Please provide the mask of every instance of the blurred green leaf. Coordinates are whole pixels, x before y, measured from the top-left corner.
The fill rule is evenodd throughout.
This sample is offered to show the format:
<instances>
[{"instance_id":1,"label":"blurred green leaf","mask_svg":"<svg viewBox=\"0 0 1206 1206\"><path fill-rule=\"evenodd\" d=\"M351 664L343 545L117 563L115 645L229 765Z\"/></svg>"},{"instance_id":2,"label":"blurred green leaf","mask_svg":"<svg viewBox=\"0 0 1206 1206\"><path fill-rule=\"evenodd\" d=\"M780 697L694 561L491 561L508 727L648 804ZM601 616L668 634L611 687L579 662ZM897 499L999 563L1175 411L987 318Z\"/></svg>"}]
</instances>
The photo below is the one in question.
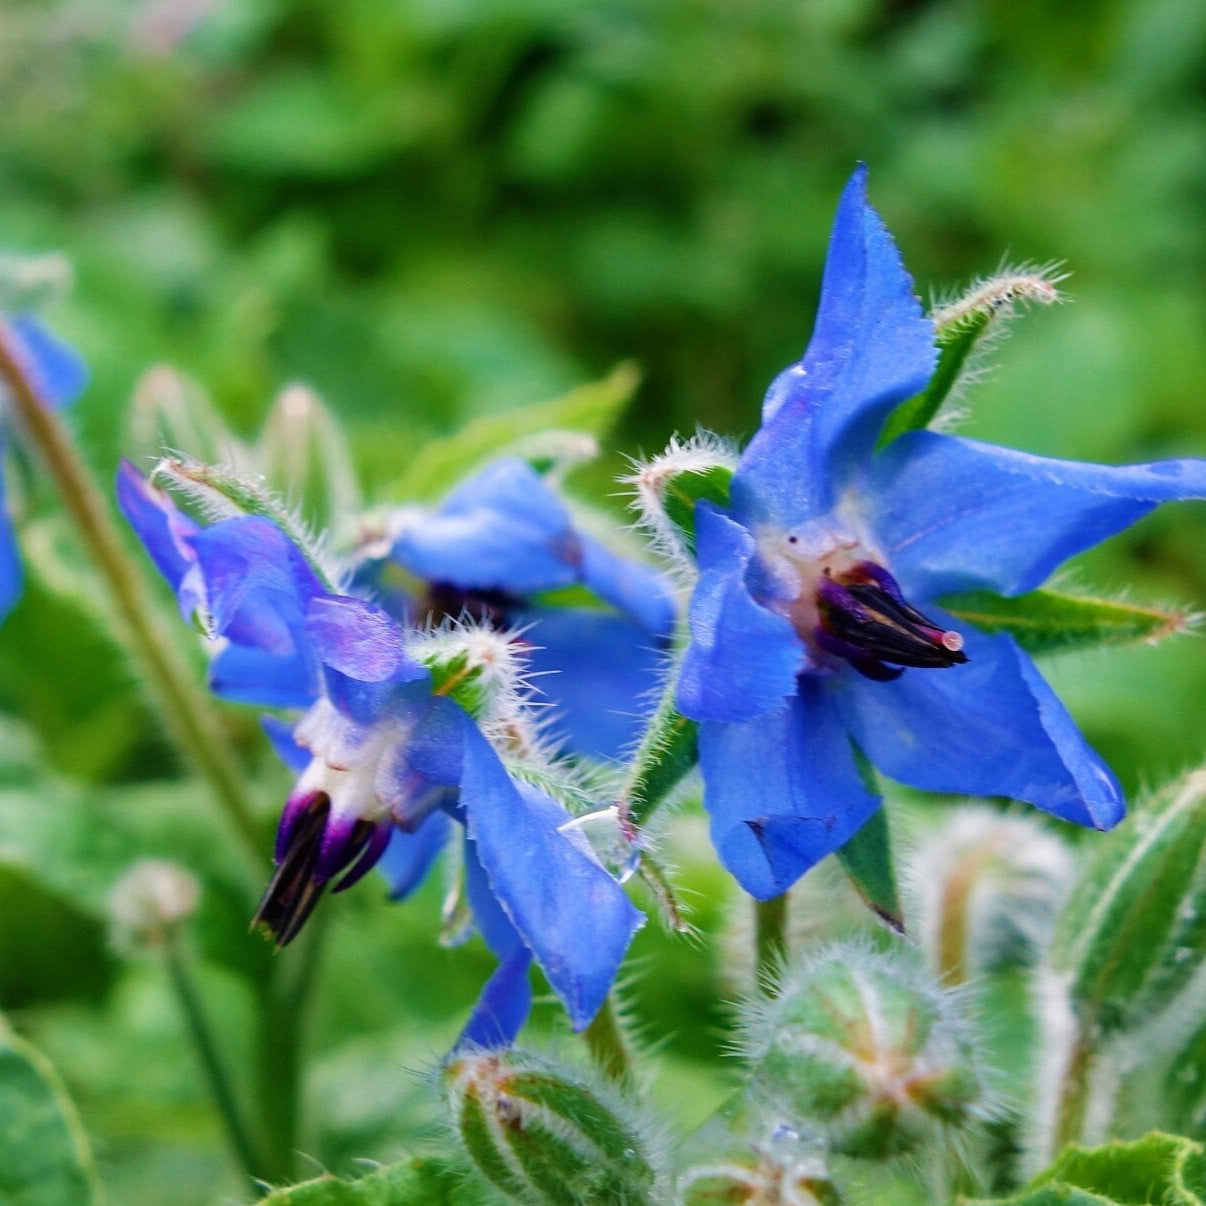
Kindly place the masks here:
<instances>
[{"instance_id":1,"label":"blurred green leaf","mask_svg":"<svg viewBox=\"0 0 1206 1206\"><path fill-rule=\"evenodd\" d=\"M474 1206L482 1201L482 1193L466 1182L464 1167L436 1157L416 1157L353 1181L326 1176L275 1191L262 1200L275 1206Z\"/></svg>"},{"instance_id":2,"label":"blurred green leaf","mask_svg":"<svg viewBox=\"0 0 1206 1206\"><path fill-rule=\"evenodd\" d=\"M1206 1148L1187 1137L1153 1132L1131 1143L1116 1141L1096 1148L1069 1147L1024 1190L1014 1196L990 1200L1000 1206L1182 1206L1201 1206L1206 1199ZM989 1206L989 1200L963 1200L966 1206Z\"/></svg>"},{"instance_id":3,"label":"blurred green leaf","mask_svg":"<svg viewBox=\"0 0 1206 1206\"><path fill-rule=\"evenodd\" d=\"M578 432L600 440L615 424L631 400L641 379L634 365L624 363L602 380L579 386L559 398L497 416L483 416L467 424L457 434L429 442L410 459L407 469L384 491L387 498L397 501L434 501L484 459L503 453L523 440L552 430Z\"/></svg>"},{"instance_id":4,"label":"blurred green leaf","mask_svg":"<svg viewBox=\"0 0 1206 1206\"><path fill-rule=\"evenodd\" d=\"M879 918L898 932L904 933L905 921L896 880L889 828L885 809L880 807L872 816L836 854L860 898Z\"/></svg>"},{"instance_id":5,"label":"blurred green leaf","mask_svg":"<svg viewBox=\"0 0 1206 1206\"><path fill-rule=\"evenodd\" d=\"M100 1200L100 1189L88 1144L76 1112L50 1062L17 1035L0 1018L0 1200L7 1206L85 1206Z\"/></svg>"}]
</instances>

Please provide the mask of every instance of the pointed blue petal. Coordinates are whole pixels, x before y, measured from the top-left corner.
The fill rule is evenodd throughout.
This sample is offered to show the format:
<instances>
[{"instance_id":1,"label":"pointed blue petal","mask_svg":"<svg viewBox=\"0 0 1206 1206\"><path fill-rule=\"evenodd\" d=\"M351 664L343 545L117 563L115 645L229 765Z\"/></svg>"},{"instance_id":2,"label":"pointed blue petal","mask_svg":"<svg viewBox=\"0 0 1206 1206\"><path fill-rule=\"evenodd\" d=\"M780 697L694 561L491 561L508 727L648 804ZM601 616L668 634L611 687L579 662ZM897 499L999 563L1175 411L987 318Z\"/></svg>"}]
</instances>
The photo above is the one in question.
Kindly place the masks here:
<instances>
[{"instance_id":1,"label":"pointed blue petal","mask_svg":"<svg viewBox=\"0 0 1206 1206\"><path fill-rule=\"evenodd\" d=\"M13 350L27 379L41 403L55 408L67 405L76 399L87 383L88 371L83 359L68 345L50 333L39 320L28 315L11 318L7 325L12 336Z\"/></svg>"},{"instance_id":2,"label":"pointed blue petal","mask_svg":"<svg viewBox=\"0 0 1206 1206\"><path fill-rule=\"evenodd\" d=\"M155 566L176 593L183 618L191 623L195 612L203 603L197 573L192 573L197 563L191 540L200 527L180 511L165 493L153 487L128 460L123 460L116 476L116 496L119 508L137 535Z\"/></svg>"},{"instance_id":3,"label":"pointed blue petal","mask_svg":"<svg viewBox=\"0 0 1206 1206\"><path fill-rule=\"evenodd\" d=\"M789 367L773 382L764 404L763 423L742 457L732 485L733 509L738 518L789 527L830 512L853 467L868 456L888 414L896 405L925 388L936 362L932 324L922 311L893 240L866 199L866 169L860 166L843 192L832 232L815 330L802 361Z\"/></svg>"},{"instance_id":4,"label":"pointed blue petal","mask_svg":"<svg viewBox=\"0 0 1206 1206\"><path fill-rule=\"evenodd\" d=\"M425 818L413 833L394 828L387 848L377 866L388 884L390 899L403 900L422 882L431 866L452 836L452 823L445 812L435 811Z\"/></svg>"},{"instance_id":5,"label":"pointed blue petal","mask_svg":"<svg viewBox=\"0 0 1206 1206\"><path fill-rule=\"evenodd\" d=\"M23 572L14 529L9 515L3 474L0 472L0 622L7 616L21 596L23 583ZM3 458L3 445L0 441L0 458Z\"/></svg>"},{"instance_id":6,"label":"pointed blue petal","mask_svg":"<svg viewBox=\"0 0 1206 1206\"><path fill-rule=\"evenodd\" d=\"M827 699L822 681L805 677L799 695L776 712L741 724L701 723L699 730L700 764L704 782L704 803L710 817L713 843L724 865L753 897L766 900L785 891L810 867L850 839L880 805L879 799L868 791L859 773L845 729Z\"/></svg>"},{"instance_id":7,"label":"pointed blue petal","mask_svg":"<svg viewBox=\"0 0 1206 1206\"><path fill-rule=\"evenodd\" d=\"M666 637L672 632L676 620L677 606L672 585L666 577L648 566L616 554L591 537L583 535L580 539L581 553L581 581L601 599L611 604L653 636Z\"/></svg>"},{"instance_id":8,"label":"pointed blue petal","mask_svg":"<svg viewBox=\"0 0 1206 1206\"><path fill-rule=\"evenodd\" d=\"M285 765L298 775L307 768L312 758L310 751L297 743L293 737L295 725L270 715L260 717L261 727L269 739L274 751Z\"/></svg>"},{"instance_id":9,"label":"pointed blue petal","mask_svg":"<svg viewBox=\"0 0 1206 1206\"><path fill-rule=\"evenodd\" d=\"M565 507L541 477L526 462L506 458L493 463L452 492L434 513L404 513L391 555L404 569L428 582L448 582L464 589L496 589L519 595L568 585L578 581L582 552Z\"/></svg>"},{"instance_id":10,"label":"pointed blue petal","mask_svg":"<svg viewBox=\"0 0 1206 1206\"><path fill-rule=\"evenodd\" d=\"M384 610L366 602L346 596L318 596L310 600L306 612L306 627L320 658L326 665L351 678L373 683L418 681L428 677L428 671L406 654L402 630Z\"/></svg>"},{"instance_id":11,"label":"pointed blue petal","mask_svg":"<svg viewBox=\"0 0 1206 1206\"><path fill-rule=\"evenodd\" d=\"M586 1027L606 999L632 936L645 919L627 898L621 887L601 866L558 831L570 816L548 797L530 787L513 782L487 740L475 728L467 729L461 795L469 832L496 899L542 967L551 986L563 1002L575 1030Z\"/></svg>"},{"instance_id":12,"label":"pointed blue petal","mask_svg":"<svg viewBox=\"0 0 1206 1206\"><path fill-rule=\"evenodd\" d=\"M876 767L898 781L923 790L1008 797L1026 802L1076 824L1106 829L1118 822L1125 809L1121 791L1112 774L1084 739L1069 714L1028 658L1007 634L990 635L964 629L967 664L939 670L908 670L894 682L875 682L844 670L830 682L836 705L851 734ZM939 613L932 618L953 628L958 624Z\"/></svg>"},{"instance_id":13,"label":"pointed blue petal","mask_svg":"<svg viewBox=\"0 0 1206 1206\"><path fill-rule=\"evenodd\" d=\"M500 966L486 984L456 1045L458 1050L468 1046L491 1049L509 1047L526 1021L531 1007L532 996L528 972L532 961L532 955L493 895L488 878L478 860L473 841L467 841L465 852L465 880L466 896L472 910L476 927L500 962Z\"/></svg>"},{"instance_id":14,"label":"pointed blue petal","mask_svg":"<svg viewBox=\"0 0 1206 1206\"><path fill-rule=\"evenodd\" d=\"M1062 562L1130 525L1163 501L1206 498L1206 460L1186 459L1116 467L1052 459L950 436L917 430L897 438L870 466L865 483L869 519L893 572L907 592L919 599L962 589L987 588L1009 596L1037 588Z\"/></svg>"},{"instance_id":15,"label":"pointed blue petal","mask_svg":"<svg viewBox=\"0 0 1206 1206\"><path fill-rule=\"evenodd\" d=\"M654 647L654 637L644 628L611 613L579 609L561 609L521 614L517 620L528 625L523 639L532 645L528 657L534 690L540 701L549 703L550 735L571 753L604 758L617 758L636 740L652 705L652 693L659 684L667 655Z\"/></svg>"},{"instance_id":16,"label":"pointed blue petal","mask_svg":"<svg viewBox=\"0 0 1206 1206\"><path fill-rule=\"evenodd\" d=\"M796 677L806 664L805 648L786 618L755 603L746 583L746 574L756 550L754 539L744 527L707 503L698 503L695 512L699 573L689 612L691 640L683 660L677 690L678 709L693 719L739 722L780 709L785 699L796 691Z\"/></svg>"}]
</instances>

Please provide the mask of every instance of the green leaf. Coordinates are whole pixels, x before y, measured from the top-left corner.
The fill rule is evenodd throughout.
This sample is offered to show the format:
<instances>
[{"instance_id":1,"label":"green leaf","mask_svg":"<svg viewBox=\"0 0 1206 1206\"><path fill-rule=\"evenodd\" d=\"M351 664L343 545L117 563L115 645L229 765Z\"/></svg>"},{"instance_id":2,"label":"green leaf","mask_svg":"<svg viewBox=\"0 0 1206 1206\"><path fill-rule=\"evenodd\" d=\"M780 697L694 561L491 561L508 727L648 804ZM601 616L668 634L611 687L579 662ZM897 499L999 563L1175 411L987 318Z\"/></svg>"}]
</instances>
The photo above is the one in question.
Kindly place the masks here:
<instances>
[{"instance_id":1,"label":"green leaf","mask_svg":"<svg viewBox=\"0 0 1206 1206\"><path fill-rule=\"evenodd\" d=\"M986 591L959 593L942 598L939 604L956 617L988 632L1009 632L1027 652L1042 654L1140 642L1154 642L1188 629L1193 619L1188 613L1117 601L1078 597L1040 589L1011 599Z\"/></svg>"},{"instance_id":2,"label":"green leaf","mask_svg":"<svg viewBox=\"0 0 1206 1206\"><path fill-rule=\"evenodd\" d=\"M637 367L625 361L602 380L579 386L557 399L499 415L482 416L467 424L458 433L426 443L419 454L412 458L405 472L386 489L384 496L395 501L418 502L436 500L457 481L485 459L504 452L526 438L542 436L551 431L576 432L599 439L609 431L629 403L640 381ZM532 450L533 458L539 462L544 444L538 441ZM514 450L523 455L522 445Z\"/></svg>"},{"instance_id":3,"label":"green leaf","mask_svg":"<svg viewBox=\"0 0 1206 1206\"><path fill-rule=\"evenodd\" d=\"M885 810L881 806L872 816L836 854L859 896L870 909L887 924L900 933L904 932L904 919L899 897L891 849L891 838Z\"/></svg>"},{"instance_id":4,"label":"green leaf","mask_svg":"<svg viewBox=\"0 0 1206 1206\"><path fill-rule=\"evenodd\" d=\"M278 1189L262 1200L275 1206L469 1206L482 1200L473 1188L465 1183L463 1166L436 1157L416 1157L382 1169L368 1176L350 1181L330 1176L324 1176L292 1186Z\"/></svg>"},{"instance_id":5,"label":"green leaf","mask_svg":"<svg viewBox=\"0 0 1206 1206\"><path fill-rule=\"evenodd\" d=\"M1028 1187L1012 1197L990 1200L998 1206L1084 1206L1101 1203L1110 1206L1202 1206L1206 1199L1206 1148L1187 1137L1153 1132L1134 1142L1113 1142L1096 1148L1068 1147ZM966 1201L966 1206L988 1206L988 1200Z\"/></svg>"},{"instance_id":6,"label":"green leaf","mask_svg":"<svg viewBox=\"0 0 1206 1206\"><path fill-rule=\"evenodd\" d=\"M14 1033L0 1018L0 1200L7 1206L63 1206L66 1202L83 1206L100 1200L100 1189L88 1144L76 1111L48 1060Z\"/></svg>"},{"instance_id":7,"label":"green leaf","mask_svg":"<svg viewBox=\"0 0 1206 1206\"><path fill-rule=\"evenodd\" d=\"M1083 1019L1110 1031L1140 1028L1191 980L1206 954L1206 771L1197 771L1177 781L1137 808L1114 832L1093 842L1091 855L1059 919L1050 952L1051 967L1068 978L1070 994Z\"/></svg>"}]
</instances>

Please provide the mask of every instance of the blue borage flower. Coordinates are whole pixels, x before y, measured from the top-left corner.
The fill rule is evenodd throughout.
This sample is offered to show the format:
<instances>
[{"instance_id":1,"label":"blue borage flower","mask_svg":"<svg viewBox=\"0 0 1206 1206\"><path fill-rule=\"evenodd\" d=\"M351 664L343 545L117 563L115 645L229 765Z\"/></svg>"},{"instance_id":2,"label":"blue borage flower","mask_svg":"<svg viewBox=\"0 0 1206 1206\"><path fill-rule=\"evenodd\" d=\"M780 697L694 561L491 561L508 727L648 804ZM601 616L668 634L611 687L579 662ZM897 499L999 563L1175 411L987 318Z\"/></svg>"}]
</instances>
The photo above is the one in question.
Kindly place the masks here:
<instances>
[{"instance_id":1,"label":"blue borage flower","mask_svg":"<svg viewBox=\"0 0 1206 1206\"><path fill-rule=\"evenodd\" d=\"M73 350L48 332L41 322L29 315L18 315L3 321L3 335L9 349L34 393L44 405L57 408L70 404L82 392L87 380L87 370L82 360ZM6 617L20 597L23 580L22 568L15 536L9 516L3 474L0 472L0 622ZM0 456L3 456L3 436L0 432ZM0 399L4 393L0 384Z\"/></svg>"},{"instance_id":2,"label":"blue borage flower","mask_svg":"<svg viewBox=\"0 0 1206 1206\"><path fill-rule=\"evenodd\" d=\"M535 957L577 1028L587 1026L607 995L630 939L644 919L583 843L561 829L572 819L561 803L510 774L495 749L460 705L433 689L431 673L413 656L406 631L376 605L325 589L300 549L272 523L259 517L232 518L203 527L193 522L127 464L118 473L118 502L157 566L176 591L183 614L198 621L216 645L210 681L216 693L238 701L307 708L297 726L265 722L277 750L300 775L282 814L275 855L277 870L255 917L282 945L294 937L326 888L343 891L379 861L393 833L409 834L392 857L395 892L415 885L456 823L463 830L466 891L477 927L500 961L461 1037L461 1043L493 1047L511 1042L531 1006L528 970Z\"/></svg>"},{"instance_id":3,"label":"blue borage flower","mask_svg":"<svg viewBox=\"0 0 1206 1206\"><path fill-rule=\"evenodd\" d=\"M842 196L832 234L815 331L804 357L771 383L761 426L739 460L727 508L701 501L695 515L699 575L690 608L690 639L677 688L678 707L699 722L700 759L714 842L725 866L758 899L780 894L817 861L849 840L882 802L860 773L860 755L899 782L924 790L1013 797L1081 825L1109 829L1124 813L1120 787L1029 658L1009 635L958 627L934 600L949 592L984 588L1010 597L1037 588L1062 561L1129 525L1164 500L1206 497L1206 461L1181 459L1118 468L1054 460L920 429L876 447L889 412L927 386L936 360L933 326L922 312L893 241L866 200L866 170L860 166Z\"/></svg>"},{"instance_id":4,"label":"blue borage flower","mask_svg":"<svg viewBox=\"0 0 1206 1206\"><path fill-rule=\"evenodd\" d=\"M550 731L575 753L614 758L637 738L675 621L676 606L671 583L656 570L618 554L575 524L564 502L541 475L520 458L499 458L463 482L435 508L406 507L389 515L384 538L375 542L359 580L373 583L387 607L391 606L383 569L393 563L415 584L400 609L412 622L468 615L486 624L523 631L532 675L550 704ZM543 594L583 586L603 606L542 599Z\"/></svg>"}]
</instances>

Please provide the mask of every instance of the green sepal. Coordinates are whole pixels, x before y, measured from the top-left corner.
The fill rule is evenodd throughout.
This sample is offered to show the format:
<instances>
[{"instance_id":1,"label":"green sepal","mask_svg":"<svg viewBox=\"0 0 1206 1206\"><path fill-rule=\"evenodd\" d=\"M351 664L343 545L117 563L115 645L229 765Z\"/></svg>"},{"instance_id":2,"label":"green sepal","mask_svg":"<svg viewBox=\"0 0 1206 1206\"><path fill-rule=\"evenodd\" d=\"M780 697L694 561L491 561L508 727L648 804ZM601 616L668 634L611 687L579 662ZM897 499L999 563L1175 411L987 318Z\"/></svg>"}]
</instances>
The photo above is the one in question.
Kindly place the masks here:
<instances>
[{"instance_id":1,"label":"green sepal","mask_svg":"<svg viewBox=\"0 0 1206 1206\"><path fill-rule=\"evenodd\" d=\"M422 658L423 663L432 675L433 694L445 695L454 700L471 717L480 718L489 701L488 689L483 679L484 666L473 663L468 653L461 651L444 658Z\"/></svg>"},{"instance_id":2,"label":"green sepal","mask_svg":"<svg viewBox=\"0 0 1206 1206\"><path fill-rule=\"evenodd\" d=\"M698 724L681 714L674 705L673 683L667 687L631 761L620 794L621 808L627 820L639 830L698 762Z\"/></svg>"},{"instance_id":3,"label":"green sepal","mask_svg":"<svg viewBox=\"0 0 1206 1206\"><path fill-rule=\"evenodd\" d=\"M354 1180L323 1176L298 1184L278 1189L262 1200L275 1206L479 1206L484 1200L482 1194L466 1181L466 1170L462 1164L435 1157L414 1157Z\"/></svg>"},{"instance_id":4,"label":"green sepal","mask_svg":"<svg viewBox=\"0 0 1206 1206\"><path fill-rule=\"evenodd\" d=\"M927 427L933 420L954 389L977 345L991 326L993 315L992 310L974 310L958 323L937 332L936 339L939 353L936 368L925 390L904 402L891 413L879 438L878 447L882 449L903 433Z\"/></svg>"},{"instance_id":5,"label":"green sepal","mask_svg":"<svg viewBox=\"0 0 1206 1206\"><path fill-rule=\"evenodd\" d=\"M1206 1151L1201 1144L1182 1136L1153 1132L1133 1142L1116 1141L1096 1148L1068 1147L1027 1188L1007 1198L963 1200L964 1206L1147 1206L1153 1202L1166 1206L1202 1206L1206 1201Z\"/></svg>"},{"instance_id":6,"label":"green sepal","mask_svg":"<svg viewBox=\"0 0 1206 1206\"><path fill-rule=\"evenodd\" d=\"M300 551L325 591L334 593L333 576L328 574L323 565L321 553L306 527L282 501L258 482L222 468L179 458L163 458L151 473L151 483L159 488L167 487L177 490L207 512L224 516L247 516L267 519L280 529Z\"/></svg>"},{"instance_id":7,"label":"green sepal","mask_svg":"<svg viewBox=\"0 0 1206 1206\"><path fill-rule=\"evenodd\" d=\"M1206 954L1206 772L1197 771L1171 784L1139 807L1114 832L1091 842L1090 856L1057 923L1050 952L1051 967L1068 979L1070 997L1084 1022L1112 1031L1141 1028L1191 980Z\"/></svg>"},{"instance_id":8,"label":"green sepal","mask_svg":"<svg viewBox=\"0 0 1206 1206\"><path fill-rule=\"evenodd\" d=\"M1119 601L1088 598L1040 590L1010 598L986 591L965 592L942 597L938 604L957 618L988 632L1008 632L1026 651L1036 654L1072 651L1103 646L1156 641L1187 629L1192 619L1186 613Z\"/></svg>"},{"instance_id":9,"label":"green sepal","mask_svg":"<svg viewBox=\"0 0 1206 1206\"><path fill-rule=\"evenodd\" d=\"M713 464L701 470L685 470L675 474L666 480L662 496L662 505L666 516L678 532L686 549L693 555L695 551L695 505L701 501L709 501L723 507L728 505L734 471L729 465Z\"/></svg>"},{"instance_id":10,"label":"green sepal","mask_svg":"<svg viewBox=\"0 0 1206 1206\"><path fill-rule=\"evenodd\" d=\"M874 812L869 820L835 853L860 898L880 919L901 934L905 928L891 849L891 836L885 810L881 807Z\"/></svg>"},{"instance_id":11,"label":"green sepal","mask_svg":"<svg viewBox=\"0 0 1206 1206\"><path fill-rule=\"evenodd\" d=\"M457 481L486 459L509 452L527 457L539 470L546 467L549 457L546 432L568 432L600 438L612 428L631 400L641 379L636 366L624 361L602 380L581 385L553 400L495 416L482 416L468 423L455 434L425 443L421 454L412 458L406 471L385 489L384 498L395 501L422 502L437 500Z\"/></svg>"},{"instance_id":12,"label":"green sepal","mask_svg":"<svg viewBox=\"0 0 1206 1206\"><path fill-rule=\"evenodd\" d=\"M0 1018L0 1201L13 1206L55 1206L59 1203L77 1203L81 1206L100 1201L101 1193L89 1146L75 1109L49 1061L16 1034Z\"/></svg>"}]
</instances>

